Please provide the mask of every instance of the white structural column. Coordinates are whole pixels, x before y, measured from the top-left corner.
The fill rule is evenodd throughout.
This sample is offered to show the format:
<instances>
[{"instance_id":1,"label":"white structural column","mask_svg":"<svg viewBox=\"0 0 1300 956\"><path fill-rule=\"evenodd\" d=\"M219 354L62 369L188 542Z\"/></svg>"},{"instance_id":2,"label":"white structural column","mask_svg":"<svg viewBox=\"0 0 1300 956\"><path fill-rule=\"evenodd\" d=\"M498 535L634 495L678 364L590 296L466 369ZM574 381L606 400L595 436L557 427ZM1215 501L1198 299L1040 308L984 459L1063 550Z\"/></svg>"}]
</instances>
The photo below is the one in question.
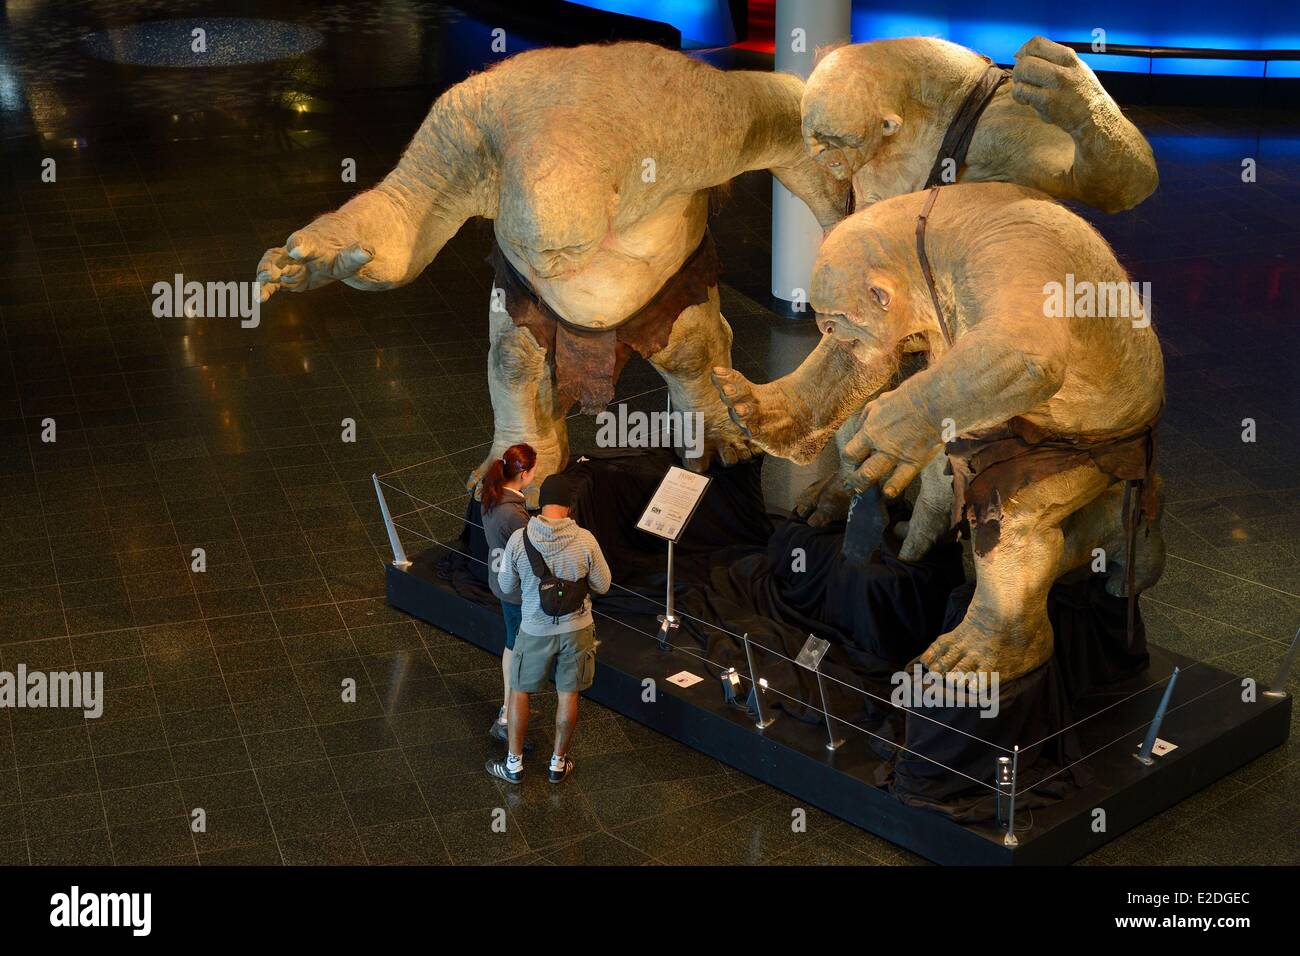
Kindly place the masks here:
<instances>
[{"instance_id":1,"label":"white structural column","mask_svg":"<svg viewBox=\"0 0 1300 956\"><path fill-rule=\"evenodd\" d=\"M851 26L851 0L776 0L775 53L775 71L793 73L807 79L812 69L816 50L826 45L850 40ZM772 293L776 298L793 302L806 295L821 234L818 222L806 205L773 178L772 265Z\"/></svg>"},{"instance_id":2,"label":"white structural column","mask_svg":"<svg viewBox=\"0 0 1300 956\"><path fill-rule=\"evenodd\" d=\"M762 487L764 498L770 508L781 509L793 508L798 495L811 484L836 470L838 466L838 450L832 440L819 457L807 465L798 465L793 462L773 456L766 456L762 469ZM779 378L795 370L819 342L822 336L812 321L790 321L775 324L770 327L766 372L768 381Z\"/></svg>"}]
</instances>

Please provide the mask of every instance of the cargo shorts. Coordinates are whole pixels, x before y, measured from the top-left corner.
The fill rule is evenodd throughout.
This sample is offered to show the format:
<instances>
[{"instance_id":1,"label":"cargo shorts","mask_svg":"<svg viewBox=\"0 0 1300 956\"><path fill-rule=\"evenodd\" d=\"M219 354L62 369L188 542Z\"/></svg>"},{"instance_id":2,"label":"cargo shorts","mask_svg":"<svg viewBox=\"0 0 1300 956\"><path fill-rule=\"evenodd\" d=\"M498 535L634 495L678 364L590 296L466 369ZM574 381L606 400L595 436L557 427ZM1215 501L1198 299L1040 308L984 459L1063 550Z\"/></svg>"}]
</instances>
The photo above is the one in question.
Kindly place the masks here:
<instances>
[{"instance_id":1,"label":"cargo shorts","mask_svg":"<svg viewBox=\"0 0 1300 956\"><path fill-rule=\"evenodd\" d=\"M595 652L595 625L588 625L580 630L552 635L531 635L521 628L516 637L509 678L511 689L527 693L542 691L554 666L554 679L557 691L567 693L584 691L591 686L594 678Z\"/></svg>"}]
</instances>

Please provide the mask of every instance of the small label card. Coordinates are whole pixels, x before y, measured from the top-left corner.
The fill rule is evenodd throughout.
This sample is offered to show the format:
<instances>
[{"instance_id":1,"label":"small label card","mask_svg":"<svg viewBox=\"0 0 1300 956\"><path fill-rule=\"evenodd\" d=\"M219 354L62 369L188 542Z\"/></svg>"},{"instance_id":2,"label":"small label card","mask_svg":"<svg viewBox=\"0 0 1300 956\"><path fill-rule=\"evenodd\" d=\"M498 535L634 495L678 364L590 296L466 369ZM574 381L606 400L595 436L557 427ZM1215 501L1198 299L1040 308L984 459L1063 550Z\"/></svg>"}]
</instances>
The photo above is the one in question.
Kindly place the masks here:
<instances>
[{"instance_id":1,"label":"small label card","mask_svg":"<svg viewBox=\"0 0 1300 956\"><path fill-rule=\"evenodd\" d=\"M1171 752L1176 749L1178 745L1157 737L1152 748L1152 756L1163 756ZM1139 740L1138 747L1140 749L1144 742Z\"/></svg>"},{"instance_id":2,"label":"small label card","mask_svg":"<svg viewBox=\"0 0 1300 956\"><path fill-rule=\"evenodd\" d=\"M668 681L684 688L690 687L697 683L701 682L703 678L688 671L682 671L667 678Z\"/></svg>"},{"instance_id":3,"label":"small label card","mask_svg":"<svg viewBox=\"0 0 1300 956\"><path fill-rule=\"evenodd\" d=\"M830 647L830 642L824 639L817 638L811 634L796 658L796 663L805 668L814 671L818 669L820 662Z\"/></svg>"}]
</instances>

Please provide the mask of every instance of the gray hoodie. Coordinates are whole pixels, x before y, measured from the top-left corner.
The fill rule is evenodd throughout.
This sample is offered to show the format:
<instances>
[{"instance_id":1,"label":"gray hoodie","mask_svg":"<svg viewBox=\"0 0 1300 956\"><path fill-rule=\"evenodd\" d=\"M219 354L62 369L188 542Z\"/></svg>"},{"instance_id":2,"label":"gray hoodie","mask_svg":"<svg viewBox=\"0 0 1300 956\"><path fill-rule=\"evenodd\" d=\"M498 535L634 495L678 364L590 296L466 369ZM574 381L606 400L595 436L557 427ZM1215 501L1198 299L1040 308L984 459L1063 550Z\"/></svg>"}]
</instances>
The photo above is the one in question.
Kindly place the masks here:
<instances>
[{"instance_id":1,"label":"gray hoodie","mask_svg":"<svg viewBox=\"0 0 1300 956\"><path fill-rule=\"evenodd\" d=\"M526 532L554 575L569 580L580 580L586 578L593 593L605 594L611 585L610 569L593 535L571 518L552 519L539 516L530 520L525 527L514 532L507 543L498 576L499 587L508 593L518 588L522 591L522 631L539 637L581 630L593 623L590 599L585 600L581 610L556 620L541 609L537 578L534 574L524 547L523 536Z\"/></svg>"}]
</instances>

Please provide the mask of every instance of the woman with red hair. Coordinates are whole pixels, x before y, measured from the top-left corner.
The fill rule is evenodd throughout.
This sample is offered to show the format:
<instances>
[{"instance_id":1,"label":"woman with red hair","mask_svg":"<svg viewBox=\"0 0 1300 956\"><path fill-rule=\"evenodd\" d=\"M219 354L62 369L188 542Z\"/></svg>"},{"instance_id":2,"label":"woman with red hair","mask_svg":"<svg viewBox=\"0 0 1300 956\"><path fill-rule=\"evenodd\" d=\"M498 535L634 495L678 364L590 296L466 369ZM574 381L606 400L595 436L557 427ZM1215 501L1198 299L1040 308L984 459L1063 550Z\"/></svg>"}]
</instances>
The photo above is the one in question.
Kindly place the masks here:
<instances>
[{"instance_id":1,"label":"woman with red hair","mask_svg":"<svg viewBox=\"0 0 1300 956\"><path fill-rule=\"evenodd\" d=\"M510 446L501 457L491 464L481 483L481 511L489 556L488 579L491 590L501 603L505 629L505 649L502 656L504 699L508 703L510 693L509 676L515 641L521 621L521 593L517 590L512 593L503 592L497 580L505 545L515 530L526 525L529 517L523 492L533 480L537 459L536 451L528 443ZM492 738L503 742L507 740L506 706L504 702L489 732Z\"/></svg>"}]
</instances>

